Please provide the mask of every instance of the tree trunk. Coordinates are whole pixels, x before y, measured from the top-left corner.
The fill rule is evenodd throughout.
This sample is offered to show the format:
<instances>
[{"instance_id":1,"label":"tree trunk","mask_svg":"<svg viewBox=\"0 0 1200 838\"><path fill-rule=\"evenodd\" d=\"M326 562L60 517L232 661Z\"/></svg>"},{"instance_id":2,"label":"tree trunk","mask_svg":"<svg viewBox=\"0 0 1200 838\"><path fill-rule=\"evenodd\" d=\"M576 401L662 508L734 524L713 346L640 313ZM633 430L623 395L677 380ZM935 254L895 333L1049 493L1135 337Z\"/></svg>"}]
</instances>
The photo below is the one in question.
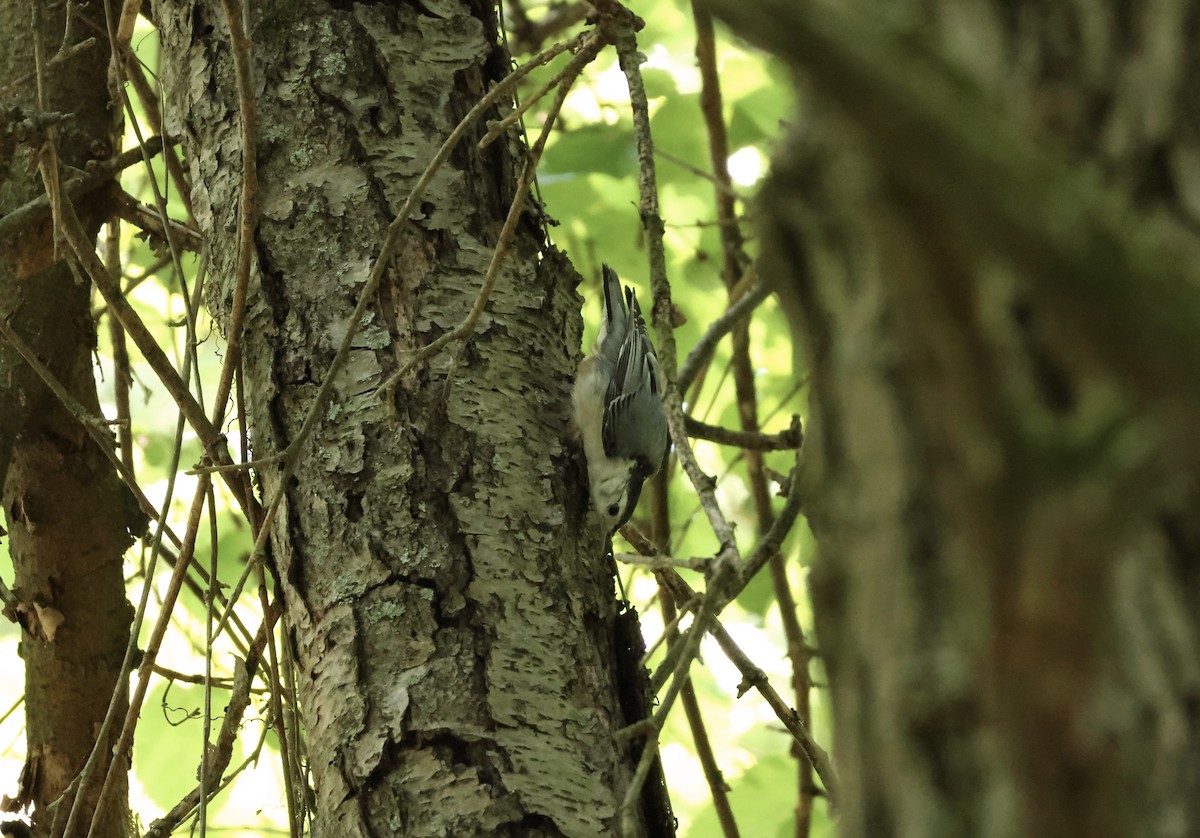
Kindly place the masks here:
<instances>
[{"instance_id":1,"label":"tree trunk","mask_svg":"<svg viewBox=\"0 0 1200 838\"><path fill-rule=\"evenodd\" d=\"M718 14L801 69L816 101L778 160L766 201L768 274L795 307L807 344L813 394L805 455L807 511L820 549L812 586L819 641L832 688L844 836L1179 836L1200 834L1200 524L1200 453L1194 332L1182 352L1151 324L1181 320L1167 299L1196 299L1168 249L1154 255L1143 238L1154 230L1195 258L1199 64L1184 51L1200 37L1200 4L894 3L892 18L913 25L901 37L853 3L747 5L711 0Z\"/></svg>"},{"instance_id":2,"label":"tree trunk","mask_svg":"<svg viewBox=\"0 0 1200 838\"><path fill-rule=\"evenodd\" d=\"M119 481L108 459L6 340L0 336L0 482L15 574L14 601L6 603L6 616L22 625L20 652L25 662L26 774L14 802L30 805L36 834L48 834L52 817L65 819L71 798L55 811L46 809L67 787L91 753L111 698L123 716L125 685L118 680L133 615L124 591L123 554L132 541L131 531L144 525L132 498ZM50 63L58 52L105 30L101 3L72 7L75 17L66 38L61 6L0 1L0 76L7 84L24 76L28 80L15 86L4 105L17 108L1 131L36 124L48 112L67 115L52 132L59 162L77 170L113 155L117 124L106 84L109 54L106 37L63 61ZM0 246L0 318L30 347L75 400L95 417L100 415L91 359L96 340L87 282L78 281L57 252L49 216ZM53 167L53 157L42 144L48 133L36 128L28 146L17 146L11 133L0 144L0 217L44 192L37 163ZM109 805L95 835L124 836L129 823L125 764L118 768ZM80 201L79 216L90 236L98 232L103 202L94 194ZM47 102L38 105L33 43L40 43ZM98 749L100 777L107 771L116 730ZM81 823L89 824L98 786L80 808Z\"/></svg>"},{"instance_id":3,"label":"tree trunk","mask_svg":"<svg viewBox=\"0 0 1200 838\"><path fill-rule=\"evenodd\" d=\"M481 121L437 173L407 228L311 437L305 440L269 544L299 665L310 762L316 785L316 832L328 835L611 835L631 771L630 754L612 735L633 720L620 702L619 661L636 651L619 646L611 567L596 529L585 527L584 475L565 430L581 328L575 272L545 243L538 214L527 211L482 319L461 354L455 342L404 377L393 398L381 398L381 384L415 351L461 323L476 298L510 201L523 149L513 140L475 149L486 127ZM252 20L258 185L252 275L242 351L255 459L281 452L297 439L393 219L424 168L463 115L509 67L490 3L444 2L415 4L255 4ZM168 89L193 169L195 212L211 246L210 308L226 328L231 314L242 165L238 99L226 20L212 3L157 3ZM265 499L281 489L277 467L260 470ZM671 824L647 823L645 834L669 834Z\"/></svg>"}]
</instances>

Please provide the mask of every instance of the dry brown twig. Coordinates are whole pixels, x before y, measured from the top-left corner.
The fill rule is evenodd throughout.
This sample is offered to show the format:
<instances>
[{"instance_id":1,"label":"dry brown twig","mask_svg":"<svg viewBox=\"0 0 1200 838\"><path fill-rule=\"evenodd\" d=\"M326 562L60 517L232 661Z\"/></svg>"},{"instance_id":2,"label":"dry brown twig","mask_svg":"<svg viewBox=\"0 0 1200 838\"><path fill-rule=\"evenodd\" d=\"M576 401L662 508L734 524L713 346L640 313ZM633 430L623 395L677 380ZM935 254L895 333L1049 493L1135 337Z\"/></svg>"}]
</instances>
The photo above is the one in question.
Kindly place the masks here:
<instances>
[{"instance_id":1,"label":"dry brown twig","mask_svg":"<svg viewBox=\"0 0 1200 838\"><path fill-rule=\"evenodd\" d=\"M653 301L652 309L661 366L666 380L664 399L669 427L679 461L694 487L720 545L718 556L711 573L719 577L729 575L737 561L737 548L732 531L713 493L713 480L702 472L691 449L685 432L681 399L676 384L676 349L672 327L671 289L667 278L663 237L665 231L659 208L648 103L639 67L643 57L638 53L634 26L629 12L614 2L607 0L602 5L614 20L624 20L630 23L615 40L620 65L628 83L638 163L639 211L647 238L649 270ZM642 752L620 807L620 822L623 835L634 835L636 828L636 805L657 753L658 736L666 716L687 680L687 671L698 649L704 626L714 615L715 601L706 596L690 629L679 642L670 647L667 659L674 659L671 682L663 695L642 746Z\"/></svg>"},{"instance_id":2,"label":"dry brown twig","mask_svg":"<svg viewBox=\"0 0 1200 838\"><path fill-rule=\"evenodd\" d=\"M804 440L797 420L789 429L773 434L760 432L738 431L705 423L686 415L685 420L685 429L690 437L748 450L769 451L793 449L799 448Z\"/></svg>"},{"instance_id":3,"label":"dry brown twig","mask_svg":"<svg viewBox=\"0 0 1200 838\"><path fill-rule=\"evenodd\" d=\"M799 508L793 483L792 497L773 523L768 499L764 518L759 504L764 536L750 558L743 562L713 491L713 481L699 469L685 436L689 426L683 415L675 374L675 348L671 327L672 308L662 243L664 224L659 212L647 103L638 67L640 60L632 33L617 41L621 65L628 81L638 155L639 210L647 240L655 326L660 359L668 381L664 399L677 456L695 489L701 506L720 545L708 575L708 588L694 620L681 642L670 648L653 681L656 690L666 685L631 786L622 804L622 823L626 832L632 829L633 807L649 769L659 730L672 702L686 682L688 668L699 647L699 639L720 612L756 571L778 554L778 545L793 523ZM741 240L732 207L734 195L724 172L724 157L720 152L723 124L713 136L713 159L720 158L720 166L714 165L727 270L732 280L742 276ZM770 441L758 431L753 412L742 411L743 420L751 423L740 432L727 432L697 423L690 429L745 446L743 456L754 456L754 449L768 448L779 442L800 443L799 425ZM767 294L761 287L753 292L748 301L735 302L730 313L687 364L688 383L722 335L737 324ZM766 490L761 462L757 471L760 495ZM749 357L735 344L735 353L747 366ZM745 379L739 389L739 402L745 401ZM719 99L715 108L709 101L707 113L719 113Z\"/></svg>"},{"instance_id":4,"label":"dry brown twig","mask_svg":"<svg viewBox=\"0 0 1200 838\"><path fill-rule=\"evenodd\" d=\"M709 790L715 813L725 838L739 838L740 833L728 794L730 790L717 761L690 673L680 693L680 701ZM677 618L682 616L685 612L676 608L675 597L660 581L660 600L663 616L673 628L663 630L670 643L677 643L679 639ZM686 602L697 602L696 597L692 596Z\"/></svg>"},{"instance_id":5,"label":"dry brown twig","mask_svg":"<svg viewBox=\"0 0 1200 838\"><path fill-rule=\"evenodd\" d=\"M832 808L838 799L838 784L836 772L828 753L815 741L805 722L796 711L787 705L774 689L766 675L739 647L718 620L714 620L709 631L725 654L743 676L743 682L739 686L739 696L752 687L761 694L786 728L804 751L814 766L825 787L826 796ZM683 598L689 609L696 598L695 594L683 579L673 569L664 572L664 582L671 590L675 596Z\"/></svg>"},{"instance_id":6,"label":"dry brown twig","mask_svg":"<svg viewBox=\"0 0 1200 838\"><path fill-rule=\"evenodd\" d=\"M213 746L209 765L214 773L222 776L232 756L233 744L241 727L244 714L249 706L250 686L261 659L269 634L273 631L281 613L281 606L276 601L265 614L246 661L240 665L235 674L235 684L217 740ZM201 797L200 786L196 787L160 819L152 824L143 838L160 838L171 834L197 805ZM222 786L206 793L210 799Z\"/></svg>"},{"instance_id":7,"label":"dry brown twig","mask_svg":"<svg viewBox=\"0 0 1200 838\"><path fill-rule=\"evenodd\" d=\"M510 0L504 5L512 12L513 22L506 27L510 35L510 44L515 54L536 50L546 41L585 19L590 11L590 4L581 0L563 5L553 6L537 21L531 21L524 12L519 0Z\"/></svg>"},{"instance_id":8,"label":"dry brown twig","mask_svg":"<svg viewBox=\"0 0 1200 838\"><path fill-rule=\"evenodd\" d=\"M106 161L98 162L84 173L66 179L63 184L65 194L73 200L107 182L114 174L142 162L145 156L153 157L161 152L164 143L161 136L147 138L142 147L136 147L118 154ZM52 209L50 196L43 194L0 218L0 240L8 238L51 216Z\"/></svg>"}]
</instances>

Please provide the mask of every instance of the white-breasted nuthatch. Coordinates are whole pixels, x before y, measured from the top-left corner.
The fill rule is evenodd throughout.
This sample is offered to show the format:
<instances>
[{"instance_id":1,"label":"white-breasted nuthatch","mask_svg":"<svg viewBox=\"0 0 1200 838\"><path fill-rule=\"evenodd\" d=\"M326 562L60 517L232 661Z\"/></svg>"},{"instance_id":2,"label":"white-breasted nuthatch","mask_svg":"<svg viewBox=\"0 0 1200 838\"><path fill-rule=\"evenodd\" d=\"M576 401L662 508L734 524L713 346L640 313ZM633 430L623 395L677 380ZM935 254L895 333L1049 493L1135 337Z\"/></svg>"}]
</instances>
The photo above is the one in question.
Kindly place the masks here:
<instances>
[{"instance_id":1,"label":"white-breasted nuthatch","mask_svg":"<svg viewBox=\"0 0 1200 838\"><path fill-rule=\"evenodd\" d=\"M606 524L609 536L630 519L636 506L644 480L658 471L666 456L670 440L663 406L661 372L633 289L622 289L616 272L603 265L604 312L598 336L592 351L580 364L573 389L574 420L582 440L587 463L591 502Z\"/></svg>"}]
</instances>

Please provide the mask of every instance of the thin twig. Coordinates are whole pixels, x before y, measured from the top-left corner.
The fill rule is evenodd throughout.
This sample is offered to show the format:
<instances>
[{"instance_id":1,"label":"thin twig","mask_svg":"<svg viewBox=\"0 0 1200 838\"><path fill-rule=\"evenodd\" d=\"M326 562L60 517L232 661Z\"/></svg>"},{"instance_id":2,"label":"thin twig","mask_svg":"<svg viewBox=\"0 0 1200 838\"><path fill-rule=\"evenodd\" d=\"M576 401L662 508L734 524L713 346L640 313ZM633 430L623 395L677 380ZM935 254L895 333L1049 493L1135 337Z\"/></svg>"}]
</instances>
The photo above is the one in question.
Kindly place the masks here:
<instances>
[{"instance_id":1,"label":"thin twig","mask_svg":"<svg viewBox=\"0 0 1200 838\"><path fill-rule=\"evenodd\" d=\"M127 46L120 48L127 81L132 84L148 123L157 126L161 132L166 127L159 103L159 97L155 95L146 76L146 70L134 51ZM195 222L191 193L191 185L183 170L182 163L174 143L168 143L164 146L163 155L167 172L185 209L190 222ZM123 99L129 98L122 93Z\"/></svg>"},{"instance_id":2,"label":"thin twig","mask_svg":"<svg viewBox=\"0 0 1200 838\"><path fill-rule=\"evenodd\" d=\"M301 795L300 810L297 814L298 822L303 825L309 812L313 811L316 802L312 799L311 784L306 781L307 756L305 752L306 740L301 733L303 727L299 713L298 689L296 679L296 663L297 655L292 647L290 634L284 632L282 636L284 651L282 658L285 682L285 693L288 699L285 705L285 722L288 728L293 734L293 739L296 744L291 755L290 775L298 785Z\"/></svg>"},{"instance_id":3,"label":"thin twig","mask_svg":"<svg viewBox=\"0 0 1200 838\"><path fill-rule=\"evenodd\" d=\"M807 727L795 711L786 704L771 685L764 672L749 659L719 622L715 619L708 629L722 650L743 676L743 686L752 686L763 696L777 716L805 752L821 779L831 808L835 806L839 797L837 775L828 754L813 738ZM695 599L695 594L683 579L676 572L669 570L663 573L662 577L677 598Z\"/></svg>"},{"instance_id":4,"label":"thin twig","mask_svg":"<svg viewBox=\"0 0 1200 838\"><path fill-rule=\"evenodd\" d=\"M733 533L713 493L713 480L701 470L691 449L684 426L681 397L675 383L677 355L672 326L671 290L667 277L663 239L664 229L659 209L648 103L640 71L641 56L633 33L629 32L616 41L620 65L628 82L638 160L639 210L648 245L647 249L653 300L653 318L661 367L667 380L664 395L668 424L679 461L695 489L723 551L737 552Z\"/></svg>"},{"instance_id":5,"label":"thin twig","mask_svg":"<svg viewBox=\"0 0 1200 838\"><path fill-rule=\"evenodd\" d=\"M114 174L142 162L144 153L152 157L158 154L163 148L163 139L159 135L146 139L144 147L138 147L125 151L106 161L90 165L86 173L69 178L63 182L63 189L68 197L74 199L99 187L109 181ZM0 218L0 240L8 238L47 218L51 214L52 206L50 196L43 194Z\"/></svg>"},{"instance_id":6,"label":"thin twig","mask_svg":"<svg viewBox=\"0 0 1200 838\"><path fill-rule=\"evenodd\" d=\"M132 375L124 331L117 319L109 319L109 333L113 359L113 383L119 455L127 471L132 475L134 471L130 393ZM120 223L113 220L108 223L105 245L105 263L111 272L119 274L121 270L120 237Z\"/></svg>"},{"instance_id":7,"label":"thin twig","mask_svg":"<svg viewBox=\"0 0 1200 838\"><path fill-rule=\"evenodd\" d=\"M109 765L92 815L88 836L95 835L105 808L113 792L117 771L124 771L128 752L132 745L133 734L149 684L152 669L160 649L194 549L201 515L205 505L209 476L202 476L193 498L179 561L174 569L166 590L158 617L147 641L139 667L137 684L129 698L128 707L119 737L112 747ZM80 802L87 798L94 770L93 759L98 752L94 749L91 757L78 777L79 787L63 835L74 836L77 818L81 815Z\"/></svg>"},{"instance_id":8,"label":"thin twig","mask_svg":"<svg viewBox=\"0 0 1200 838\"><path fill-rule=\"evenodd\" d=\"M21 603L14 593L0 577L0 601L4 606L5 615L16 622L21 612Z\"/></svg>"},{"instance_id":9,"label":"thin twig","mask_svg":"<svg viewBox=\"0 0 1200 838\"><path fill-rule=\"evenodd\" d=\"M269 688L269 719L279 741L279 754L283 778L291 838L300 838L303 832L301 808L297 793L301 780L300 775L290 773L294 765L291 753L295 742L289 734L283 710L282 687L280 676L279 658L274 632L268 632L267 637L267 667L266 678ZM270 601L266 584L266 570L260 562L258 568L258 590L260 606L265 614L270 609Z\"/></svg>"},{"instance_id":10,"label":"thin twig","mask_svg":"<svg viewBox=\"0 0 1200 838\"><path fill-rule=\"evenodd\" d=\"M257 217L255 200L257 193L256 110L253 77L252 43L245 33L241 0L222 0L222 6L230 33L238 101L242 164L241 190L239 200L236 271L227 328L227 346L213 405L213 424L218 427L222 425L236 367L239 359L250 277L253 261L254 234Z\"/></svg>"},{"instance_id":11,"label":"thin twig","mask_svg":"<svg viewBox=\"0 0 1200 838\"><path fill-rule=\"evenodd\" d=\"M212 757L210 763L212 776L221 778L232 757L233 744L237 738L245 712L249 705L250 687L259 664L267 641L266 636L273 631L281 612L281 606L275 601L265 614L246 661L239 664L236 671L234 688L225 712L221 730L212 748ZM196 806L201 795L198 786L186 795L160 819L151 824L143 838L164 838L172 833ZM223 782L209 794L209 799L227 785Z\"/></svg>"},{"instance_id":12,"label":"thin twig","mask_svg":"<svg viewBox=\"0 0 1200 838\"><path fill-rule=\"evenodd\" d=\"M552 89L561 84L565 84L569 88L578 76L583 65L574 60L566 65L549 80L503 118L490 124L487 132L483 138L479 140L476 146L479 150L485 149L501 136L505 134L511 126L518 122L526 112ZM548 115L545 123L546 127L553 123L553 119ZM558 108L554 108L555 114L561 107L561 103ZM594 41L594 37L586 41ZM587 34L581 33L581 37Z\"/></svg>"},{"instance_id":13,"label":"thin twig","mask_svg":"<svg viewBox=\"0 0 1200 838\"><path fill-rule=\"evenodd\" d=\"M243 771L252 766L257 767L270 730L268 726L262 725L257 741L244 760L235 768L222 777L218 786L209 797L210 800L226 790ZM191 810L184 815L185 820L190 818L191 822L176 830L176 834L199 834L198 827L198 812L194 805ZM262 835L287 835L284 831L267 827L259 826L252 830L237 830L251 832ZM231 827L221 827L221 831L228 831Z\"/></svg>"},{"instance_id":14,"label":"thin twig","mask_svg":"<svg viewBox=\"0 0 1200 838\"><path fill-rule=\"evenodd\" d=\"M284 458L284 453L278 453L267 457L235 463L219 465L211 465L203 464L197 465L187 471L187 475L207 474L231 471L244 471L250 469L258 470L266 466L281 462Z\"/></svg>"},{"instance_id":15,"label":"thin twig","mask_svg":"<svg viewBox=\"0 0 1200 838\"><path fill-rule=\"evenodd\" d=\"M717 190L735 199L743 201L746 199L736 191L728 179L724 180L703 169L688 162L684 159L662 149L656 149L656 155L686 170L690 173L704 180L711 182ZM740 220L735 217L731 219L719 220L718 224L739 224Z\"/></svg>"},{"instance_id":16,"label":"thin twig","mask_svg":"<svg viewBox=\"0 0 1200 838\"><path fill-rule=\"evenodd\" d=\"M180 248L198 254L203 248L203 240L200 232L172 218L162 216L156 208L141 202L123 190L118 190L113 201L113 209L119 217L151 235L166 241L173 235Z\"/></svg>"},{"instance_id":17,"label":"thin twig","mask_svg":"<svg viewBox=\"0 0 1200 838\"><path fill-rule=\"evenodd\" d=\"M210 586L204 598L205 614L205 631L202 732L201 743L201 762L199 776L201 799L198 816L198 826L200 838L205 838L207 826L206 784L209 780L208 763L210 739L213 715L212 711L213 667L213 633L215 602L215 593L218 587L218 557L219 531L217 523L215 498L211 485L211 480L207 480L207 501L209 525L209 566Z\"/></svg>"},{"instance_id":18,"label":"thin twig","mask_svg":"<svg viewBox=\"0 0 1200 838\"><path fill-rule=\"evenodd\" d=\"M737 838L740 834L728 796L729 788L725 782L710 741L693 684L690 675L682 690L680 699L695 746L696 755L701 765L719 823L726 838ZM664 619L672 626L678 625L674 619L683 612L677 612L673 595L660 580L662 595L660 601ZM669 643L679 642L677 628L670 628L664 631Z\"/></svg>"},{"instance_id":19,"label":"thin twig","mask_svg":"<svg viewBox=\"0 0 1200 838\"><path fill-rule=\"evenodd\" d=\"M123 292L127 295L137 287L151 277L156 275L161 270L172 265L173 259L168 256L158 260L140 272L136 277L129 274L128 270L129 266L124 266L119 278L126 278L130 281L124 286ZM97 321L108 312L107 305L102 302L90 311L93 320Z\"/></svg>"},{"instance_id":20,"label":"thin twig","mask_svg":"<svg viewBox=\"0 0 1200 838\"><path fill-rule=\"evenodd\" d=\"M661 555L649 555L621 553L613 555L615 560L625 564L643 566L653 570L669 568L682 568L704 573L711 565L712 557L696 557L684 559Z\"/></svg>"},{"instance_id":21,"label":"thin twig","mask_svg":"<svg viewBox=\"0 0 1200 838\"><path fill-rule=\"evenodd\" d=\"M689 436L725 445L735 446L744 450L771 451L793 449L799 448L804 440L798 422L787 430L774 434L759 432L737 431L708 424L688 416L685 419L685 428Z\"/></svg>"},{"instance_id":22,"label":"thin twig","mask_svg":"<svg viewBox=\"0 0 1200 838\"><path fill-rule=\"evenodd\" d=\"M778 551L784 540L790 532L801 510L803 503L803 494L800 489L799 451L797 451L796 463L792 470L787 486L784 490L785 500L770 528L757 544L752 552L741 566L727 593L731 599L741 592L757 573Z\"/></svg>"},{"instance_id":23,"label":"thin twig","mask_svg":"<svg viewBox=\"0 0 1200 838\"><path fill-rule=\"evenodd\" d=\"M196 685L203 685L206 680L206 675L185 673L156 663L151 669L155 674L169 681L176 681ZM213 688L228 690L232 688L233 682L231 678L214 676L208 679ZM260 689L256 692L266 692Z\"/></svg>"},{"instance_id":24,"label":"thin twig","mask_svg":"<svg viewBox=\"0 0 1200 838\"><path fill-rule=\"evenodd\" d=\"M710 324L704 335L694 345L681 367L676 379L677 386L681 392L686 391L691 385L699 371L711 359L720 340L745 318L749 316L772 292L762 281L755 281L748 291L740 298L733 302L725 312Z\"/></svg>"},{"instance_id":25,"label":"thin twig","mask_svg":"<svg viewBox=\"0 0 1200 838\"><path fill-rule=\"evenodd\" d=\"M679 625L688 614L693 613L699 605L701 597L698 593L685 607L676 609L675 617L665 625L662 633L646 650L639 661L639 665L645 667L661 645L665 643L671 632L676 631Z\"/></svg>"}]
</instances>

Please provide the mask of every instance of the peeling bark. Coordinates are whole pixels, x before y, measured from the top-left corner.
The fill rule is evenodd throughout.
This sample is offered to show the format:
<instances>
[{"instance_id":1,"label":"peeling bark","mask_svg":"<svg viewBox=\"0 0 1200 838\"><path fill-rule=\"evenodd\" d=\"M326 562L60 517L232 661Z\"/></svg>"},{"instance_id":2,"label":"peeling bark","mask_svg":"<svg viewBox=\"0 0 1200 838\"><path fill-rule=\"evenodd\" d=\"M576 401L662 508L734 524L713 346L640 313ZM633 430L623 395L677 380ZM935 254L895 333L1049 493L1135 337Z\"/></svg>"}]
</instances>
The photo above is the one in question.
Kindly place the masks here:
<instances>
[{"instance_id":1,"label":"peeling bark","mask_svg":"<svg viewBox=\"0 0 1200 838\"><path fill-rule=\"evenodd\" d=\"M113 692L124 687L118 680L133 613L124 590L123 554L145 522L105 456L7 342L0 337L0 486L15 575L16 614L4 614L21 625L20 653L25 662L26 787L4 790L31 811L35 835L48 834L54 812L48 809L77 774L90 754ZM34 15L28 2L0 2L0 77L6 82L34 72L33 43L39 41L46 66L47 111L71 115L57 124L54 141L61 164L77 169L112 156L117 127L107 87L108 48L104 39L70 59L51 66L47 59L105 27L100 3L75 8L74 26L65 38L62 8L47 6ZM36 353L80 405L100 416L91 358L96 342L88 285L77 281L56 252L53 232L47 221L0 245L0 316ZM5 148L0 187L0 216L44 192L35 154L45 136L30 145ZM119 767L99 836L124 836L130 823L125 766ZM33 77L15 88L4 104L40 114ZM79 200L81 220L93 236L98 231L103 203L94 193ZM100 771L105 772L112 742L100 746ZM94 799L83 802L85 822L90 821ZM115 700L124 712L124 695Z\"/></svg>"},{"instance_id":2,"label":"peeling bark","mask_svg":"<svg viewBox=\"0 0 1200 838\"><path fill-rule=\"evenodd\" d=\"M542 238L540 217L527 211L487 309L442 398L456 345L415 370L386 404L378 388L411 351L461 323L476 297L509 202L522 150L514 141L474 150L486 126L480 123L434 178L378 293L286 494L270 543L288 624L305 678L299 679L317 798L316 831L347 836L613 835L616 812L631 772L630 756L612 735L631 721L619 704L618 657L637 652L616 647L617 606L599 532L584 526L583 473L567 436L568 384L578 359L581 325L575 272ZM243 347L255 458L281 451L295 439L393 217L443 140L486 88L509 70L490 4L439 1L416 4L279 4L254 9L259 199L254 270ZM209 305L220 320L229 317L241 156L237 102L225 23L211 4L159 3L168 89L191 162L196 217L211 241L213 270ZM269 467L261 485L267 497L280 487Z\"/></svg>"}]
</instances>

